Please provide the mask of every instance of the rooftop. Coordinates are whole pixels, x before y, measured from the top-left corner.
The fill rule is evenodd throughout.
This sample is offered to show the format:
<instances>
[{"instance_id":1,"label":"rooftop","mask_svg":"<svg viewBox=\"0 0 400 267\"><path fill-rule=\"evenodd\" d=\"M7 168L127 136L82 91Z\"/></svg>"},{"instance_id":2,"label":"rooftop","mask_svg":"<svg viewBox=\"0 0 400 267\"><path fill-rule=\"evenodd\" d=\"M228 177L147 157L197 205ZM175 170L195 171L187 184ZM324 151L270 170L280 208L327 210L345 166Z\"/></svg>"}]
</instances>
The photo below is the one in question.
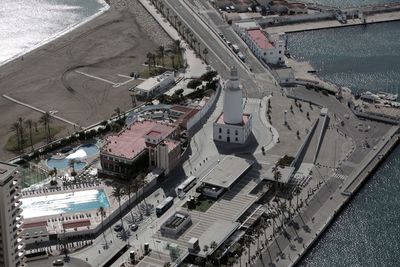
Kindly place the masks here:
<instances>
[{"instance_id":1,"label":"rooftop","mask_svg":"<svg viewBox=\"0 0 400 267\"><path fill-rule=\"evenodd\" d=\"M230 188L233 183L247 170L251 167L254 162L250 160L233 156L227 156L215 167L204 177L203 182L209 184L223 188Z\"/></svg>"},{"instance_id":2,"label":"rooftop","mask_svg":"<svg viewBox=\"0 0 400 267\"><path fill-rule=\"evenodd\" d=\"M17 170L18 166L6 162L0 161L0 185L3 185L7 183L9 178L10 178L10 175Z\"/></svg>"},{"instance_id":3,"label":"rooftop","mask_svg":"<svg viewBox=\"0 0 400 267\"><path fill-rule=\"evenodd\" d=\"M250 118L251 114L245 113L243 115L242 123L240 124L236 124L234 125L242 126L246 125L248 122ZM224 118L223 111L217 119L216 122L218 124L226 124L224 120ZM230 123L229 125L231 125Z\"/></svg>"},{"instance_id":4,"label":"rooftop","mask_svg":"<svg viewBox=\"0 0 400 267\"><path fill-rule=\"evenodd\" d=\"M175 129L175 127L169 125L163 124L157 122L144 120L146 121L136 122L116 135L111 135L106 138L106 143L103 148L101 152L107 154L125 158L132 159L142 152L146 147L145 137L149 135L161 135L162 139L170 135Z\"/></svg>"},{"instance_id":5,"label":"rooftop","mask_svg":"<svg viewBox=\"0 0 400 267\"><path fill-rule=\"evenodd\" d=\"M274 46L268 39L265 35L263 31L259 29L248 29L247 31L249 35L257 45L260 49L269 49L274 48Z\"/></svg>"},{"instance_id":6,"label":"rooftop","mask_svg":"<svg viewBox=\"0 0 400 267\"><path fill-rule=\"evenodd\" d=\"M202 247L205 245L208 245L212 243L212 242L216 242L218 246L224 242L227 238L229 238L235 230L239 227L239 223L223 220L218 220L214 222L213 222L211 226L204 232L199 236L199 246ZM206 256L204 251L200 250L198 254L201 256ZM208 252L210 255L212 252L211 248Z\"/></svg>"},{"instance_id":7,"label":"rooftop","mask_svg":"<svg viewBox=\"0 0 400 267\"><path fill-rule=\"evenodd\" d=\"M174 78L174 73L169 71L167 71L160 75L155 77L151 77L146 80L140 84L135 87L134 89L136 89L144 91L150 91L162 81L169 78Z\"/></svg>"}]
</instances>

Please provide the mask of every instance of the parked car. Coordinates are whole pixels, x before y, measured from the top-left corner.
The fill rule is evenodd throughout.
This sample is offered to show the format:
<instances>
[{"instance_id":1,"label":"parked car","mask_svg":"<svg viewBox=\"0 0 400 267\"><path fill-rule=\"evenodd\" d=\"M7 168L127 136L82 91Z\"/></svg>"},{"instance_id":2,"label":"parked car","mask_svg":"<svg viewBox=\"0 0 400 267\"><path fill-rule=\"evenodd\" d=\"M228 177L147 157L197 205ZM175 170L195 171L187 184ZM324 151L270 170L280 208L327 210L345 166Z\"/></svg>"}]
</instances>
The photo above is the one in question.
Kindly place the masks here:
<instances>
[{"instance_id":1,"label":"parked car","mask_svg":"<svg viewBox=\"0 0 400 267\"><path fill-rule=\"evenodd\" d=\"M114 226L114 231L118 232L122 231L123 228L121 224L118 224Z\"/></svg>"},{"instance_id":2,"label":"parked car","mask_svg":"<svg viewBox=\"0 0 400 267\"><path fill-rule=\"evenodd\" d=\"M58 260L54 260L52 264L54 265L52 266L64 266L64 261L61 259L56 259Z\"/></svg>"},{"instance_id":3,"label":"parked car","mask_svg":"<svg viewBox=\"0 0 400 267\"><path fill-rule=\"evenodd\" d=\"M130 230L132 231L136 231L137 230L139 226L137 224L133 224L130 226Z\"/></svg>"}]
</instances>

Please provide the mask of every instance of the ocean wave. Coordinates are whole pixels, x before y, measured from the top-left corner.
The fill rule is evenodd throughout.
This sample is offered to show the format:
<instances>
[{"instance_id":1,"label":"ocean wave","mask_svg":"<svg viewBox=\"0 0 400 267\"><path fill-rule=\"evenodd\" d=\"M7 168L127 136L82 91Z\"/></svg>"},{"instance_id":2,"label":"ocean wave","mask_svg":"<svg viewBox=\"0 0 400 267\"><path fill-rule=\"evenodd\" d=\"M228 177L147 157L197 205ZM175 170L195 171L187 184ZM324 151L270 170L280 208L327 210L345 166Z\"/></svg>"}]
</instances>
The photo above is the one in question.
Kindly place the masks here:
<instances>
[{"instance_id":1,"label":"ocean wave","mask_svg":"<svg viewBox=\"0 0 400 267\"><path fill-rule=\"evenodd\" d=\"M10 0L0 8L0 37L2 41L0 44L0 65L3 65L20 57L43 45L52 41L81 26L108 10L109 6L104 0L92 0L92 7L88 7L89 0L82 0L82 5L51 4L50 2L41 1L38 7L37 2L25 1L16 1Z\"/></svg>"}]
</instances>

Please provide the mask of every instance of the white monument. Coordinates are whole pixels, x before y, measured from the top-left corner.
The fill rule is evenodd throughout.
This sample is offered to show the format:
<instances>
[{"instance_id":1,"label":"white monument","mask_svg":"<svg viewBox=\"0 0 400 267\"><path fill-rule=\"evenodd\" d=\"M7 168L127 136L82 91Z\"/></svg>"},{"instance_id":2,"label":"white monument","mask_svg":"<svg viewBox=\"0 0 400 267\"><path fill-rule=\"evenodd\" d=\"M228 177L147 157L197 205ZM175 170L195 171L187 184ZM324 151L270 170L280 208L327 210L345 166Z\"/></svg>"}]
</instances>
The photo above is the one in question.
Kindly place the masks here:
<instances>
[{"instance_id":1,"label":"white monument","mask_svg":"<svg viewBox=\"0 0 400 267\"><path fill-rule=\"evenodd\" d=\"M243 98L238 75L237 70L234 66L231 70L231 76L224 88L224 100L223 111L214 123L213 128L213 139L217 141L244 144L251 132L252 122L252 114L243 113Z\"/></svg>"}]
</instances>

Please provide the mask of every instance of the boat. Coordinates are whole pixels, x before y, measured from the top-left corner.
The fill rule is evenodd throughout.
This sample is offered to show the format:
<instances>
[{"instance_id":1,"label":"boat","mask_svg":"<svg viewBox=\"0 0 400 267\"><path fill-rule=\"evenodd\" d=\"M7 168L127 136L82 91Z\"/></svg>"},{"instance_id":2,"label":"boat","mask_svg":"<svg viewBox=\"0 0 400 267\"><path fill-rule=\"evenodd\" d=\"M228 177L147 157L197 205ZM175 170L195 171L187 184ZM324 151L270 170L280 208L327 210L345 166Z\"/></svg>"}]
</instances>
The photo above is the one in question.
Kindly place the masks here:
<instances>
[{"instance_id":1,"label":"boat","mask_svg":"<svg viewBox=\"0 0 400 267\"><path fill-rule=\"evenodd\" d=\"M397 101L398 98L398 94L393 94L382 91L378 91L377 95L382 99L392 101Z\"/></svg>"},{"instance_id":2,"label":"boat","mask_svg":"<svg viewBox=\"0 0 400 267\"><path fill-rule=\"evenodd\" d=\"M362 100L367 101L374 102L380 100L380 97L378 95L374 94L369 91L366 92L361 94L360 97Z\"/></svg>"}]
</instances>

